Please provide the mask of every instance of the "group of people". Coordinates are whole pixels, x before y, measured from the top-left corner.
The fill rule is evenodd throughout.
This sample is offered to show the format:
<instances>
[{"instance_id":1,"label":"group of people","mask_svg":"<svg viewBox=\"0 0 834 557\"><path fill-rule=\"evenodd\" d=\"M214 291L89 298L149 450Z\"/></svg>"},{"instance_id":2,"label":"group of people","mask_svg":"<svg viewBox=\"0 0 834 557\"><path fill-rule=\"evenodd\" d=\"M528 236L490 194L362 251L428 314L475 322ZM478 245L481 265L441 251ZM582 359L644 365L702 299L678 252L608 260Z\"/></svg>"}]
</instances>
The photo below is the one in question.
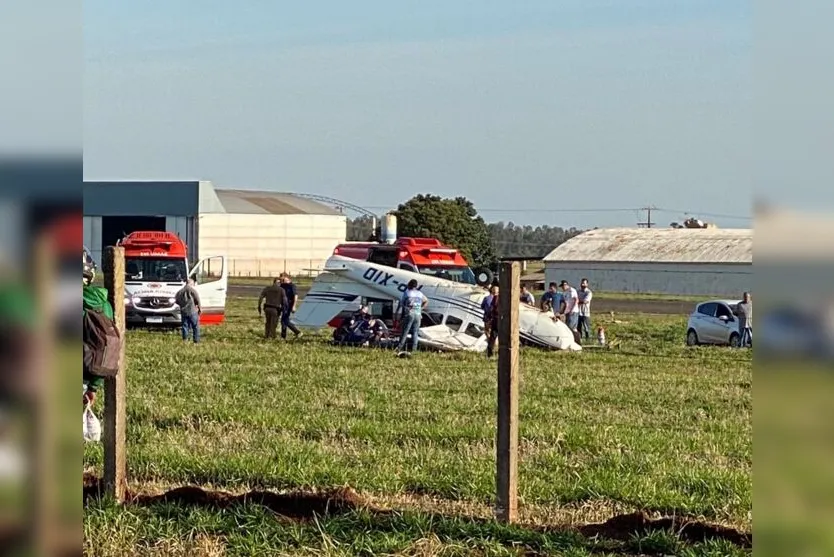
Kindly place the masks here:
<instances>
[{"instance_id":1,"label":"group of people","mask_svg":"<svg viewBox=\"0 0 834 557\"><path fill-rule=\"evenodd\" d=\"M589 286L588 278L581 278L579 291L572 287L567 280L563 280L558 284L550 281L548 289L542 296L539 306L540 310L552 312L554 318L565 322L568 327L578 335L586 340L591 339L591 304L593 293ZM488 358L493 355L498 333L498 319L499 287L495 285L491 287L489 295L482 302L481 307L483 311L484 329L488 341L487 350ZM536 307L535 297L529 290L526 285L521 285L520 302L530 306Z\"/></svg>"},{"instance_id":2,"label":"group of people","mask_svg":"<svg viewBox=\"0 0 834 557\"><path fill-rule=\"evenodd\" d=\"M333 333L333 339L336 344L344 345L363 346L378 348L386 346L389 338L389 329L382 319L374 317L369 313L369 307L362 305L359 310L341 324Z\"/></svg>"},{"instance_id":3,"label":"group of people","mask_svg":"<svg viewBox=\"0 0 834 557\"><path fill-rule=\"evenodd\" d=\"M555 319L561 320L573 331L577 333L583 340L589 340L592 334L591 317L591 305L593 294L587 278L581 278L579 291L571 286L567 280L562 280L558 285L554 282L549 283L548 289L542 297L541 304L541 309L545 311L552 311Z\"/></svg>"},{"instance_id":4,"label":"group of people","mask_svg":"<svg viewBox=\"0 0 834 557\"><path fill-rule=\"evenodd\" d=\"M259 316L265 316L265 338L269 339L276 338L278 323L281 323L281 339L287 339L287 330L292 331L296 339L304 335L291 320L292 315L296 310L298 298L295 286L288 273L281 273L278 278L274 279L272 284L263 289L258 299L257 308Z\"/></svg>"}]
</instances>

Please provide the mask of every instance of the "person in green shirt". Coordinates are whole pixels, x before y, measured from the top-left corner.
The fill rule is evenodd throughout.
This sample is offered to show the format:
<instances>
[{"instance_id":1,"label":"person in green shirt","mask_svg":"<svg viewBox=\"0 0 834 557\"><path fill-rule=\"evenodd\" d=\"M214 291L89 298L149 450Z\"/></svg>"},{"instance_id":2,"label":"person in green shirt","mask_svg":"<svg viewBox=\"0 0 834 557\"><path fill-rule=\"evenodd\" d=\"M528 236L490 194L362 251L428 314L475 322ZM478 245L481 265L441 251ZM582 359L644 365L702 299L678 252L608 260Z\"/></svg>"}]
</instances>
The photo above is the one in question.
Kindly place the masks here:
<instances>
[{"instance_id":1,"label":"person in green shirt","mask_svg":"<svg viewBox=\"0 0 834 557\"><path fill-rule=\"evenodd\" d=\"M97 271L96 264L87 250L83 248L83 277L82 281L83 303L83 315L85 315L88 308L101 311L108 319L114 319L114 310L108 299L108 292L106 288L92 285ZM83 400L84 405L95 402L97 392L104 387L104 378L90 373L84 365L83 376L83 383L84 387Z\"/></svg>"},{"instance_id":2,"label":"person in green shirt","mask_svg":"<svg viewBox=\"0 0 834 557\"><path fill-rule=\"evenodd\" d=\"M37 320L37 307L32 291L20 280L0 280L0 356L2 360L0 367L0 406L7 403L12 404L16 401L28 398L37 387L37 375L32 368L33 342L38 333Z\"/></svg>"}]
</instances>

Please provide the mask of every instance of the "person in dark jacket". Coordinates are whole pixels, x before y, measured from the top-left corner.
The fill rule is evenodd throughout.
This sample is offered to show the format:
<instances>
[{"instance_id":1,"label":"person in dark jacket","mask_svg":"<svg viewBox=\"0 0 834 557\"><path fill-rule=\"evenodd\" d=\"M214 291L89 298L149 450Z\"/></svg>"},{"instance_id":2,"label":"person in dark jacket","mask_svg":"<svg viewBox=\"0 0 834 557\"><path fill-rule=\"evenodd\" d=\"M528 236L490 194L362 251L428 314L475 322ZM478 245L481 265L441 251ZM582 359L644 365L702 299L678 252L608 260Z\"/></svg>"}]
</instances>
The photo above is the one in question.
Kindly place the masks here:
<instances>
[{"instance_id":1,"label":"person in dark jacket","mask_svg":"<svg viewBox=\"0 0 834 557\"><path fill-rule=\"evenodd\" d=\"M287 296L285 291L280 284L280 279L274 279L273 284L264 288L259 297L257 307L259 316L265 314L265 338L276 338L276 334L278 323L284 309L287 305Z\"/></svg>"},{"instance_id":2,"label":"person in dark jacket","mask_svg":"<svg viewBox=\"0 0 834 557\"><path fill-rule=\"evenodd\" d=\"M487 357L491 358L493 355L498 336L499 307L499 303L500 293L496 291L491 300L485 318L485 329L487 329Z\"/></svg>"},{"instance_id":3,"label":"person in dark jacket","mask_svg":"<svg viewBox=\"0 0 834 557\"><path fill-rule=\"evenodd\" d=\"M100 310L108 319L114 319L114 310L108 299L108 292L106 288L92 285L97 271L97 266L88 252L83 249L82 262L83 267L82 282L82 317L88 309ZM82 379L84 388L83 395L83 404L94 404L97 394L104 386L104 378L89 372L86 365L83 365Z\"/></svg>"},{"instance_id":4,"label":"person in dark jacket","mask_svg":"<svg viewBox=\"0 0 834 557\"><path fill-rule=\"evenodd\" d=\"M300 338L302 333L291 320L292 314L295 312L298 299L296 289L289 274L283 272L280 277L281 279L281 286L284 290L287 298L287 304L282 311L281 320L281 339L287 339L287 329L291 330L294 334L296 338Z\"/></svg>"}]
</instances>

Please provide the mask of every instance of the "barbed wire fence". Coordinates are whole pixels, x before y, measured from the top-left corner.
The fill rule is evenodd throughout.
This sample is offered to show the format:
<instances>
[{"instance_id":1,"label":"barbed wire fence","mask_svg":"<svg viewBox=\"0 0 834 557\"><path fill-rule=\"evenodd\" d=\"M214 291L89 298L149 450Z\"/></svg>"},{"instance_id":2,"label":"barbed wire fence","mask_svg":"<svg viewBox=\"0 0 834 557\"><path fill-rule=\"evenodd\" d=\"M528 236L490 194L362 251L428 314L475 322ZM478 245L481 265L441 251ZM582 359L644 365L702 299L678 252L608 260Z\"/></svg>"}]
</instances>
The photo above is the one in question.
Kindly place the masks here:
<instances>
[{"instance_id":1,"label":"barbed wire fence","mask_svg":"<svg viewBox=\"0 0 834 557\"><path fill-rule=\"evenodd\" d=\"M661 457L689 449L695 439L708 435L723 437L738 435L739 427L722 413L751 414L750 397L713 396L708 403L721 412L677 416L670 408L684 387L704 380L696 374L681 373L679 368L706 363L708 357L694 350L683 355L621 350L638 370L625 374L607 369L572 369L571 359L555 360L543 375L540 360L531 361L519 346L511 304L502 305L498 358L490 360L456 356L419 358L385 369L372 349L352 349L342 371L318 369L320 381L309 381L302 372L281 374L266 368L262 374L243 370L248 355L232 351L226 354L231 372L248 376L208 376L216 393L219 381L230 395L209 405L197 388L131 389L126 404L126 437L104 440L104 462L122 462L117 455L124 460L123 480L155 482L168 475L173 483L184 482L238 485L262 483L271 488L296 487L312 478L338 485L378 472L368 468L371 455L419 460L400 463L412 481L420 467L433 468L424 459L435 450L446 450L471 461L470 471L493 470L495 485L493 501L498 517L510 523L517 519L517 492L536 463L525 459L531 445L561 446L567 436L587 435L602 441L621 442L623 437L663 433L664 444L653 447ZM502 268L502 300L518 299L518 263ZM353 465L340 472L323 464L332 445L346 447L344 461ZM257 328L224 332L222 342L237 345L256 340ZM282 391L274 416L260 413L266 388ZM250 461L253 471L247 473L219 464L216 457L233 457ZM316 341L301 349L310 360L305 369L316 368L318 352L344 348L326 348ZM447 486L410 485L407 489L454 497L454 489ZM413 372L431 368L441 384L428 384L418 374L407 374L410 365ZM649 384L664 386L653 401L639 394ZM168 453L183 457L157 466L152 460ZM217 353L197 359L192 366L212 365ZM723 383L732 388L745 379L730 373ZM377 366L359 378L350 374L350 370ZM723 361L745 365L749 362L740 355ZM669 367L640 366L656 361L669 361ZM729 451L716 457L727 459L741 458ZM119 478L110 478L105 484L115 490ZM130 370L125 368L121 379L130 383ZM108 397L105 413L114 410Z\"/></svg>"}]
</instances>

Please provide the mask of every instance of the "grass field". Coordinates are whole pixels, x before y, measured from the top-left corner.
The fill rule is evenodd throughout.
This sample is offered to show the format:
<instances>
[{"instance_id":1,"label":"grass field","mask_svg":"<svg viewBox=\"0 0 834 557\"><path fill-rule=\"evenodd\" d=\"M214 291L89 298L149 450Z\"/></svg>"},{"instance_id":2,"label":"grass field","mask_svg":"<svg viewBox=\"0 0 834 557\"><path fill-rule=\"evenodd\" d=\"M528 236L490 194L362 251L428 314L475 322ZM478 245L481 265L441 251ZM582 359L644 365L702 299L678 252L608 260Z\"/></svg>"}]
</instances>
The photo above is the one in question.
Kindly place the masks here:
<instances>
[{"instance_id":1,"label":"grass field","mask_svg":"<svg viewBox=\"0 0 834 557\"><path fill-rule=\"evenodd\" d=\"M633 554L730 555L748 552L724 540L688 541L667 530L622 537L585 537L572 527L606 520L615 515L637 511L694 517L748 531L752 522L752 355L746 350L683 347L683 317L623 316L605 326L610 337L622 341L617 349L564 354L524 348L521 360L520 486L522 525L507 528L489 520L494 491L495 363L480 355L421 353L411 360L398 360L389 352L329 347L324 336L310 334L298 341L263 341L262 321L251 310L251 300L230 299L227 324L203 330L202 344L183 343L175 333L131 331L128 338L128 460L131 493L151 494L188 484L240 494L254 489L312 491L348 485L359 493L361 508L305 521L281 518L263 504L209 505L146 501L121 508L96 499L85 506L85 548L89 555L402 555ZM87 446L84 469L101 473L101 446Z\"/></svg>"},{"instance_id":2,"label":"grass field","mask_svg":"<svg viewBox=\"0 0 834 557\"><path fill-rule=\"evenodd\" d=\"M616 300L628 299L629 300L663 301L698 302L710 297L701 296L679 295L663 293L631 293L600 291L594 290L594 295L597 299L602 298L606 298ZM273 280L269 277L234 277L229 277L229 284L237 286L266 286ZM313 282L313 278L301 276L293 279L297 287L305 290L310 288ZM532 292L539 300L544 291L537 290Z\"/></svg>"}]
</instances>

